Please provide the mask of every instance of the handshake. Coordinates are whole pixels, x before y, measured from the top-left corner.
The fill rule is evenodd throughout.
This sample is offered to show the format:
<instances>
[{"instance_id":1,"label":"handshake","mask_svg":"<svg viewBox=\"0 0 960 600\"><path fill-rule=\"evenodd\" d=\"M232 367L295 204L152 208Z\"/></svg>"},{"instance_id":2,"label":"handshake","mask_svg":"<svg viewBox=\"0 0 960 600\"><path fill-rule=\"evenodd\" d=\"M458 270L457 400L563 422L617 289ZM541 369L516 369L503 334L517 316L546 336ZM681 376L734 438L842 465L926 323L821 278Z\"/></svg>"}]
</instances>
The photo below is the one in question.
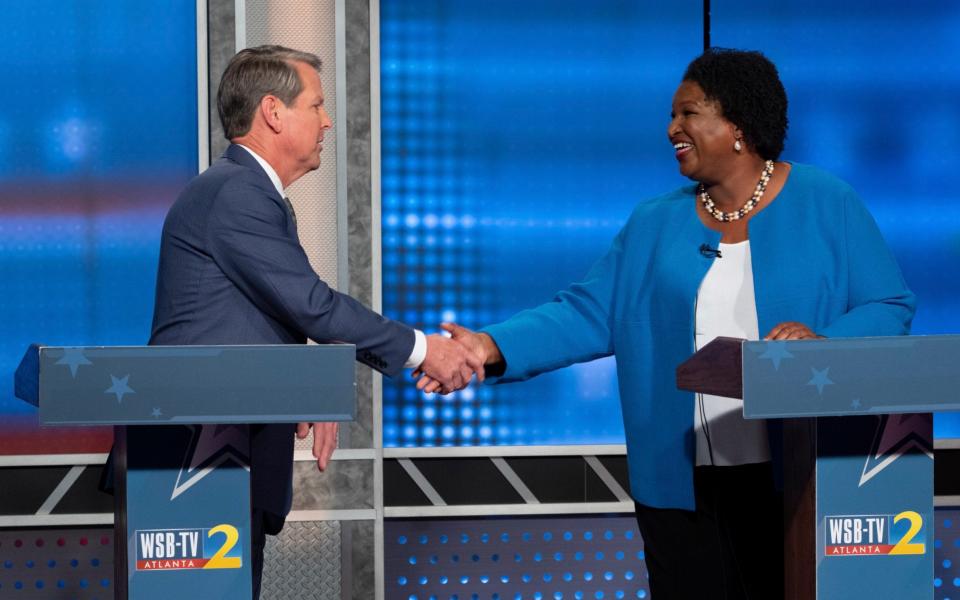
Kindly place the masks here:
<instances>
[{"instance_id":1,"label":"handshake","mask_svg":"<svg viewBox=\"0 0 960 600\"><path fill-rule=\"evenodd\" d=\"M416 387L424 392L448 394L466 387L475 374L480 382L485 378L485 365L492 365L497 371L503 368L503 358L496 344L489 335L472 331L453 323L442 323L441 328L449 333L451 337L435 334L427 336L427 351L425 359L413 373L413 377L418 379ZM325 471L338 441L338 423L327 423L300 423L295 431L298 438L305 439L312 427L314 433L313 452L319 471Z\"/></svg>"},{"instance_id":2,"label":"handshake","mask_svg":"<svg viewBox=\"0 0 960 600\"><path fill-rule=\"evenodd\" d=\"M502 362L502 357L494 341L489 335L475 332L454 323L442 323L441 328L449 333L451 337L435 334L427 336L427 354L423 362L412 374L417 380L417 388L428 393L437 392L447 394L465 388L475 374L479 382L485 379L485 365Z\"/></svg>"}]
</instances>

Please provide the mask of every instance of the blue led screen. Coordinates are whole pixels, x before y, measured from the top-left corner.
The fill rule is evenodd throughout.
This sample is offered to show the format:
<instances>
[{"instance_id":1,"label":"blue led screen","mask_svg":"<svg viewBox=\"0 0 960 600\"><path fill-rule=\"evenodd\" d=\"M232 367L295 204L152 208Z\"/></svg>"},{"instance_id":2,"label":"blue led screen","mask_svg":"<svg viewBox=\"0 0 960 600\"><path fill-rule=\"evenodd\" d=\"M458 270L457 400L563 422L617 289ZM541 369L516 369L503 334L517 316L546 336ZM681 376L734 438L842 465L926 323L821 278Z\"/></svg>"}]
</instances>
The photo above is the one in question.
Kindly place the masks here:
<instances>
[{"instance_id":1,"label":"blue led screen","mask_svg":"<svg viewBox=\"0 0 960 600\"><path fill-rule=\"evenodd\" d=\"M180 189L197 170L196 1L150 3L125 0L102 2L42 0L4 5L0 60L8 101L0 116L0 405L5 439L19 439L32 448L59 439L63 449L91 451L71 445L70 438L90 440L83 432L36 430L36 410L12 396L12 375L29 342L53 345L144 344L149 336L160 233L164 215ZM94 435L101 447L104 437Z\"/></svg>"},{"instance_id":2,"label":"blue led screen","mask_svg":"<svg viewBox=\"0 0 960 600\"><path fill-rule=\"evenodd\" d=\"M383 308L388 315L433 331L443 319L474 328L506 318L520 309L549 300L554 292L581 276L604 251L638 200L682 184L665 131L670 100L686 62L702 41L699 1L668 3L606 2L599 5L574 1L495 2L381 0L381 71ZM384 445L388 446L621 443L623 433L612 358L547 374L529 382L507 386L474 386L447 397L421 395L407 382L384 381Z\"/></svg>"},{"instance_id":3,"label":"blue led screen","mask_svg":"<svg viewBox=\"0 0 960 600\"><path fill-rule=\"evenodd\" d=\"M910 287L918 295L918 311L912 328L914 334L960 333L960 193L951 178L960 160L960 147L954 142L960 135L960 72L955 63L960 54L960 4L951 0L904 3L893 0L836 3L823 0L770 4L761 8L746 0L712 0L712 43L718 46L762 49L778 66L789 95L791 128L784 157L824 167L852 184L869 207L897 257ZM944 413L935 416L935 437L960 438L960 413Z\"/></svg>"},{"instance_id":4,"label":"blue led screen","mask_svg":"<svg viewBox=\"0 0 960 600\"><path fill-rule=\"evenodd\" d=\"M386 314L432 331L443 319L478 328L550 299L555 291L580 278L602 253L636 202L683 184L665 135L671 97L687 63L702 50L702 2L471 2L467 0L381 0L381 58L383 303ZM713 0L711 13L713 45L763 50L779 65L790 99L791 128L784 159L821 165L852 183L870 206L920 300L914 333L960 333L960 320L953 308L960 291L960 204L950 177L960 151L953 142L960 132L960 72L956 68L960 5L948 0L909 3L883 1L757 3L744 0ZM406 381L384 383L384 445L395 446L621 443L622 434L613 363L608 359L559 371L522 384L475 387L447 397L419 395ZM960 419L938 414L937 436L960 437Z\"/></svg>"}]
</instances>

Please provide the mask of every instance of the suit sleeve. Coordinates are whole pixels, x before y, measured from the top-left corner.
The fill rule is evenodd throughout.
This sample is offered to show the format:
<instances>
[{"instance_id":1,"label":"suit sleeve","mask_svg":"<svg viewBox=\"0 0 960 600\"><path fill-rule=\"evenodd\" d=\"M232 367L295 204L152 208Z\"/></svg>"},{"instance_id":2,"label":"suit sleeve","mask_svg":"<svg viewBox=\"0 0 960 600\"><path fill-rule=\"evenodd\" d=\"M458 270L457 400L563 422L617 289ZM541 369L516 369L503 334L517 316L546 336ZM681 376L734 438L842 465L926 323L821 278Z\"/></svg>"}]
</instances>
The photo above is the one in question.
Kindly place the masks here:
<instances>
[{"instance_id":1,"label":"suit sleeve","mask_svg":"<svg viewBox=\"0 0 960 600\"><path fill-rule=\"evenodd\" d=\"M607 254L593 265L583 280L558 293L552 301L517 314L506 321L482 329L495 340L506 362L505 373L495 381L501 383L524 380L544 372L555 370L574 363L590 361L613 353L611 317L616 279L624 251L625 227L614 240Z\"/></svg>"},{"instance_id":2,"label":"suit sleeve","mask_svg":"<svg viewBox=\"0 0 960 600\"><path fill-rule=\"evenodd\" d=\"M846 194L844 204L844 221L848 271L848 311L818 333L827 337L891 336L908 334L916 306L916 298L908 288L892 253L886 244L874 220L852 189Z\"/></svg>"},{"instance_id":3,"label":"suit sleeve","mask_svg":"<svg viewBox=\"0 0 960 600\"><path fill-rule=\"evenodd\" d=\"M351 297L331 289L313 270L301 245L286 232L286 211L252 183L233 180L221 189L212 205L208 221L207 242L213 259L233 283L264 312L318 342L338 341L356 344L358 360L388 375L400 373L415 344L413 329L373 312Z\"/></svg>"}]
</instances>

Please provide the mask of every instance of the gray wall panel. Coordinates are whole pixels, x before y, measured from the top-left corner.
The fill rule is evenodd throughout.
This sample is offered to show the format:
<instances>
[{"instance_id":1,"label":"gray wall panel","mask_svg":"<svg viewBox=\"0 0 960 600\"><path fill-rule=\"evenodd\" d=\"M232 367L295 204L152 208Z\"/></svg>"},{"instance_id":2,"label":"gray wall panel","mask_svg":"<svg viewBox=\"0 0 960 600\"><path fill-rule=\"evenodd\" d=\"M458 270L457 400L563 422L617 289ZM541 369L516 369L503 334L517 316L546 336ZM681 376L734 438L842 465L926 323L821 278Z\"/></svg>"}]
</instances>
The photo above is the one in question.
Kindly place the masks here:
<instances>
[{"instance_id":1,"label":"gray wall panel","mask_svg":"<svg viewBox=\"0 0 960 600\"><path fill-rule=\"evenodd\" d=\"M343 528L349 531L351 541L349 545L345 544L345 549L350 548L351 575L350 580L344 582L344 600L369 600L375 597L375 559L372 550L374 543L374 521L351 521L342 523Z\"/></svg>"},{"instance_id":2,"label":"gray wall panel","mask_svg":"<svg viewBox=\"0 0 960 600\"><path fill-rule=\"evenodd\" d=\"M341 525L337 522L295 522L287 524L278 536L268 536L265 557L263 586L261 592L261 600L287 600L305 598L313 600L339 600L341 596L340 583L340 567Z\"/></svg>"},{"instance_id":3,"label":"gray wall panel","mask_svg":"<svg viewBox=\"0 0 960 600\"><path fill-rule=\"evenodd\" d=\"M346 81L347 173L349 294L372 307L372 267L371 167L370 58L369 5L365 2L346 2ZM349 448L373 448L372 373L368 367L358 367L358 419L349 425Z\"/></svg>"},{"instance_id":4,"label":"gray wall panel","mask_svg":"<svg viewBox=\"0 0 960 600\"><path fill-rule=\"evenodd\" d=\"M372 471L373 463L369 460L339 460L331 462L325 472L318 473L315 461L298 461L294 467L294 487L293 510L354 509L373 509Z\"/></svg>"},{"instance_id":5,"label":"gray wall panel","mask_svg":"<svg viewBox=\"0 0 960 600\"><path fill-rule=\"evenodd\" d=\"M252 47L264 44L278 44L317 54L324 63L320 75L327 109L336 127L340 127L336 99L336 76L335 11L334 0L295 3L264 0L246 0L246 46ZM336 136L331 129L324 137L320 168L305 175L291 185L286 190L296 210L300 240L315 271L332 287L337 288L338 230L337 215Z\"/></svg>"},{"instance_id":6,"label":"gray wall panel","mask_svg":"<svg viewBox=\"0 0 960 600\"><path fill-rule=\"evenodd\" d=\"M210 163L221 155L228 145L228 141L223 136L223 130L216 107L216 94L221 76L227 64L236 51L235 4L235 0L208 0L207 12L208 16L208 66Z\"/></svg>"}]
</instances>

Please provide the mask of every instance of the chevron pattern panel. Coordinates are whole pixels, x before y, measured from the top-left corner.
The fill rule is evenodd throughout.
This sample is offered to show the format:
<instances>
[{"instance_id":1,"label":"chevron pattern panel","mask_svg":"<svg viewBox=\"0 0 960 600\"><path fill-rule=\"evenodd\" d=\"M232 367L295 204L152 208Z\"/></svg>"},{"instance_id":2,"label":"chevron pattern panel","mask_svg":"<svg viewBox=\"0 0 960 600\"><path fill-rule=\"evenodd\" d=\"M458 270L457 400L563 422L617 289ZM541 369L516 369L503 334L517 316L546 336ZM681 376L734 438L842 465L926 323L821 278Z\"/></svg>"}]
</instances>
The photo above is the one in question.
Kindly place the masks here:
<instances>
[{"instance_id":1,"label":"chevron pattern panel","mask_svg":"<svg viewBox=\"0 0 960 600\"><path fill-rule=\"evenodd\" d=\"M483 508L479 514L498 514L498 506L510 509L499 514L516 514L528 511L543 514L550 512L597 512L586 507L592 505L602 507L602 512L632 512L633 506L630 496L625 456L479 456L465 457L387 458L384 462L384 500L387 516L442 516L449 507L477 506ZM392 450L390 456L404 451ZM459 507L456 514L465 514Z\"/></svg>"}]
</instances>

